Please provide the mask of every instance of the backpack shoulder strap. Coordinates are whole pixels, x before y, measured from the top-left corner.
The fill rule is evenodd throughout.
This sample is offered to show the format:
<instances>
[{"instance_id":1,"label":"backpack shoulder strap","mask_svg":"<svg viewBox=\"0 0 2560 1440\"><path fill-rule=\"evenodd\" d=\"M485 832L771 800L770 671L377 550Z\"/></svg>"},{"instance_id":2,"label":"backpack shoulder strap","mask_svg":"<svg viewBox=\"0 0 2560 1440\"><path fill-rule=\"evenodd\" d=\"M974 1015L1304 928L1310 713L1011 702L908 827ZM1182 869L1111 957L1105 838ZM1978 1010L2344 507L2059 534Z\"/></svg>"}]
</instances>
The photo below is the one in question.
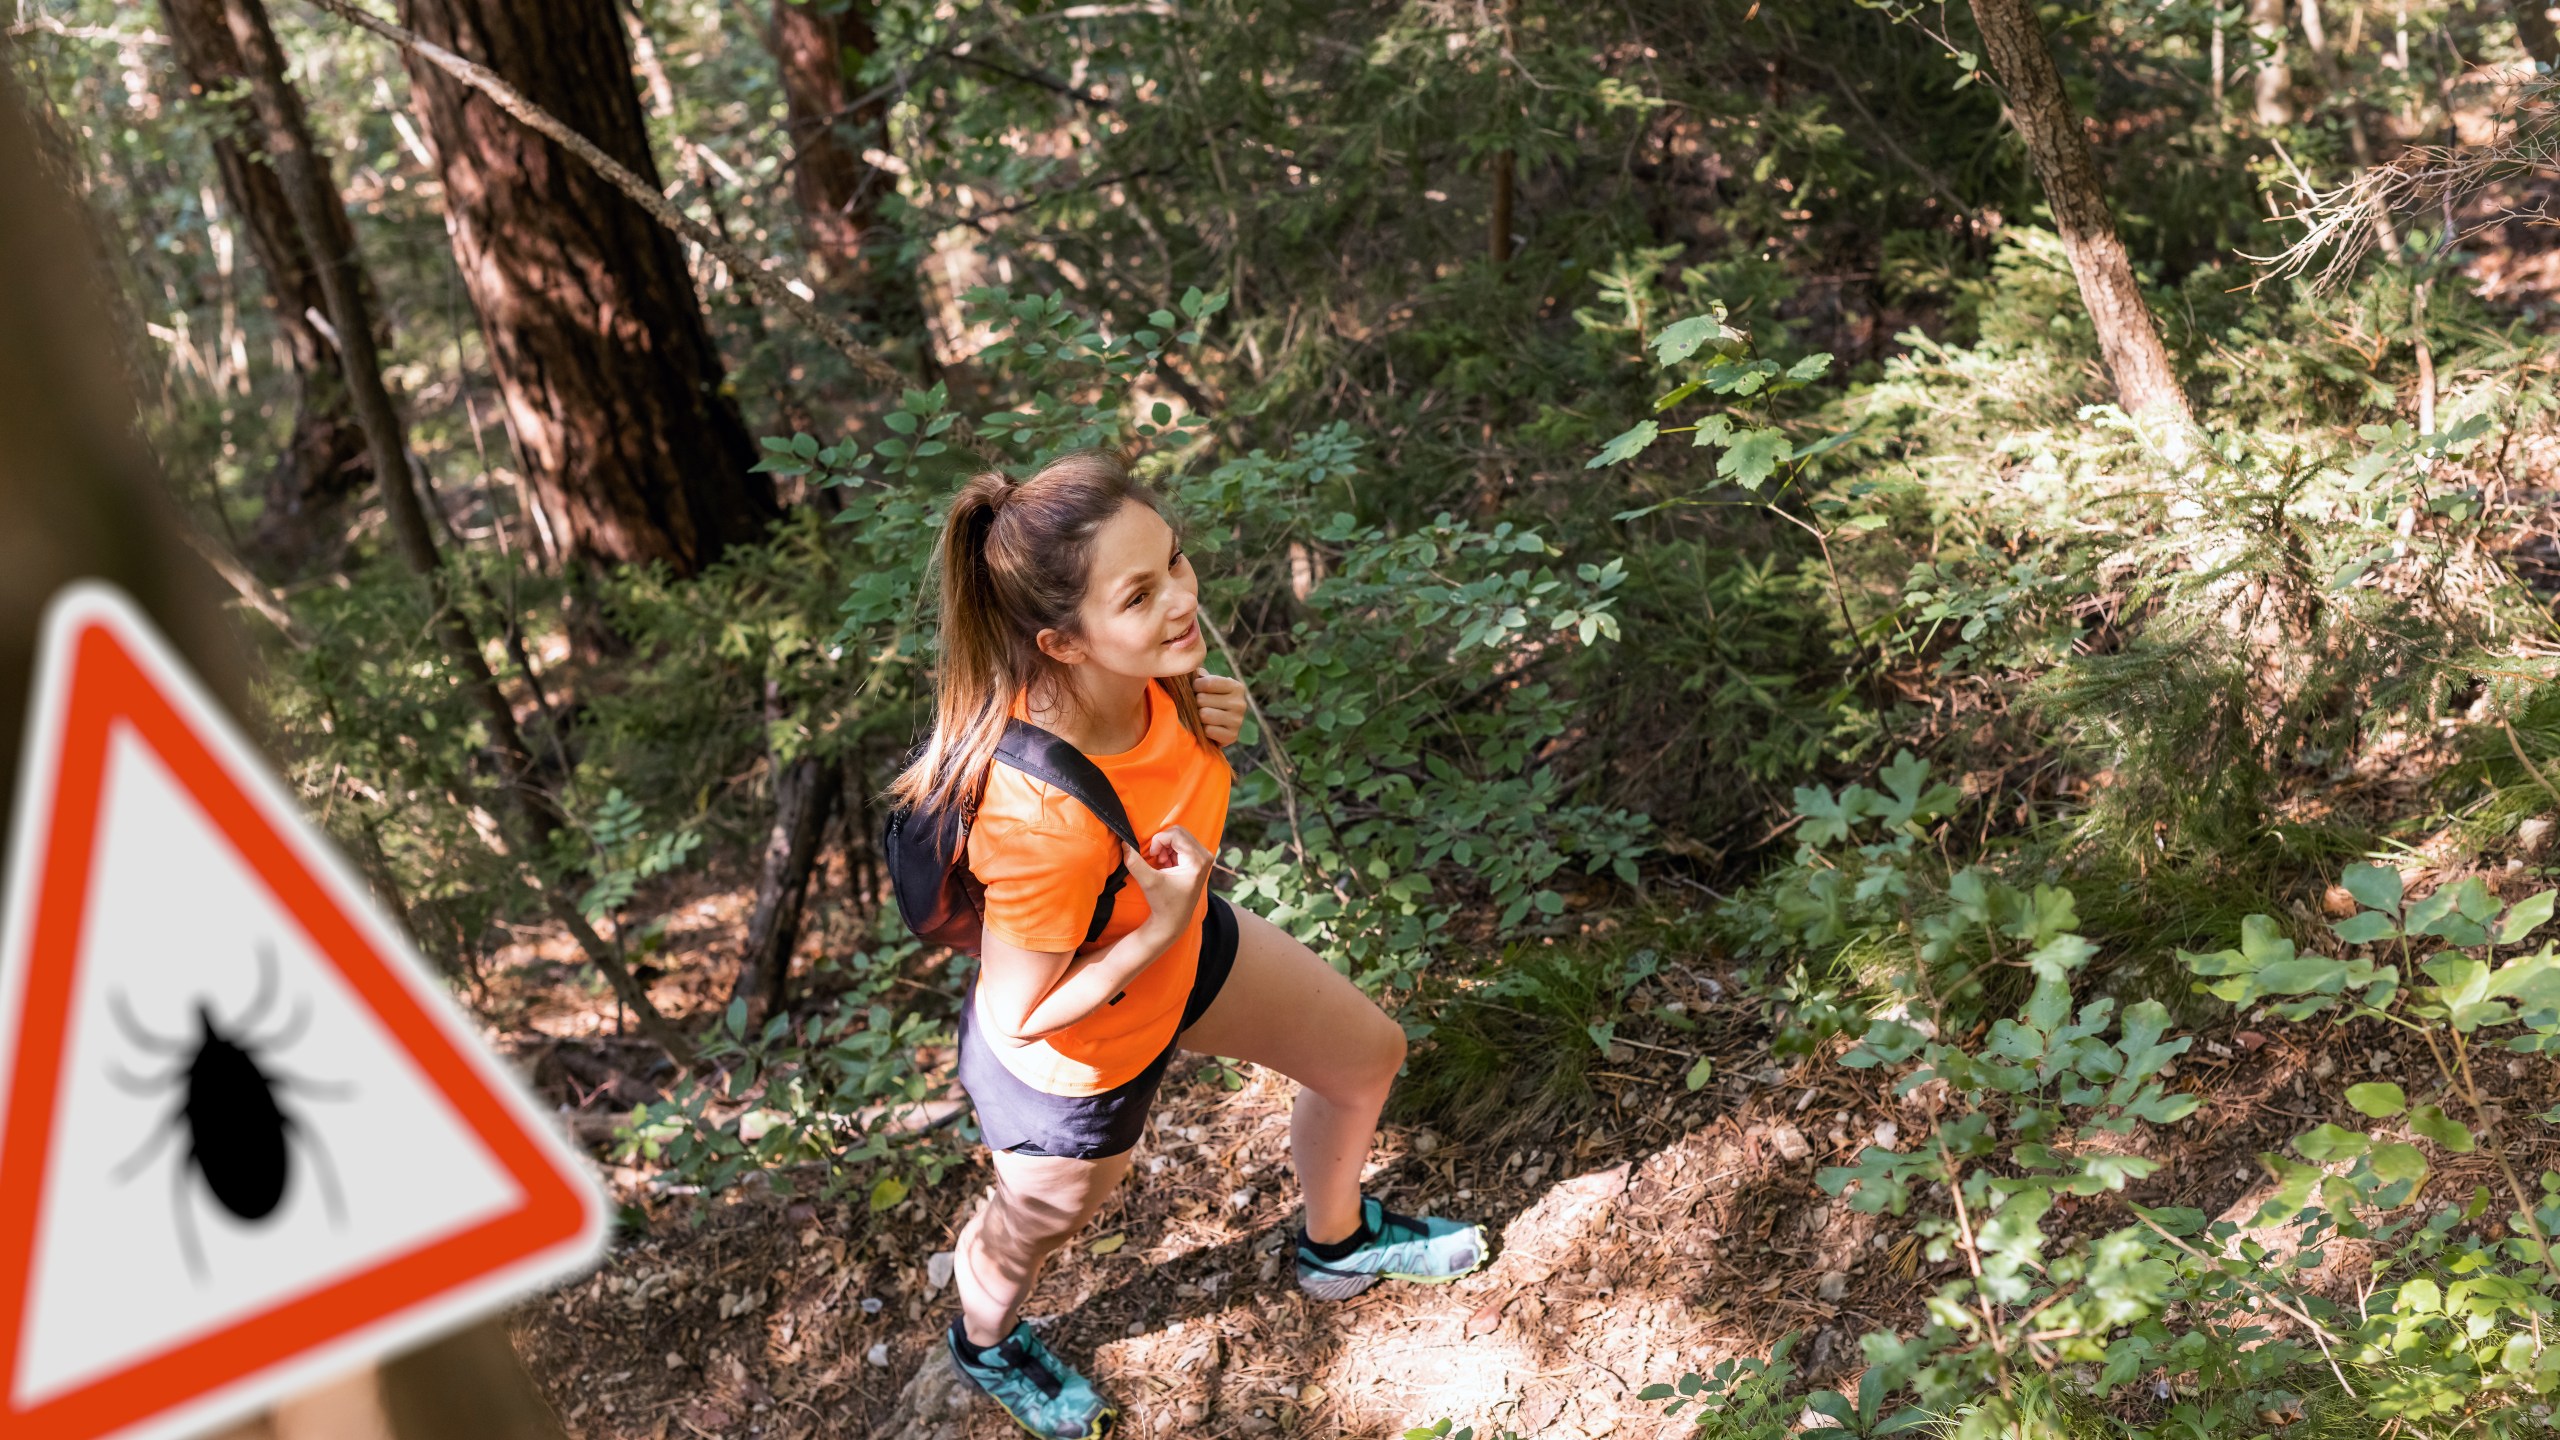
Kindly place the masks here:
<instances>
[{"instance_id":1,"label":"backpack shoulder strap","mask_svg":"<svg viewBox=\"0 0 2560 1440\"><path fill-rule=\"evenodd\" d=\"M1103 822L1116 837L1133 849L1142 849L1115 788L1091 759L1062 737L1021 719L1010 719L995 752L997 759L1072 796Z\"/></svg>"}]
</instances>

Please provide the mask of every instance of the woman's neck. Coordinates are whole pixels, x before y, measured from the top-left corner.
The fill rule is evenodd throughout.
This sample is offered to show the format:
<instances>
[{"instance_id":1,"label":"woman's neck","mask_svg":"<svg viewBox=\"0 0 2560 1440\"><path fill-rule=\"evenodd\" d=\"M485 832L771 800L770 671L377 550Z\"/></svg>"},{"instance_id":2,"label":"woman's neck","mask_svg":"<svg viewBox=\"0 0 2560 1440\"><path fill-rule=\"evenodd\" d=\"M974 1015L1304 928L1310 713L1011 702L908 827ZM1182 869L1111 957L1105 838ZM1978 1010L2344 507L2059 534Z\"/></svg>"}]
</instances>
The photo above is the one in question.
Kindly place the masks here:
<instances>
[{"instance_id":1,"label":"woman's neck","mask_svg":"<svg viewBox=\"0 0 2560 1440\"><path fill-rule=\"evenodd\" d=\"M1029 708L1031 720L1065 739L1087 755L1115 755L1136 747L1145 738L1149 717L1149 678L1104 672L1090 664L1071 667L1054 685L1034 687Z\"/></svg>"}]
</instances>

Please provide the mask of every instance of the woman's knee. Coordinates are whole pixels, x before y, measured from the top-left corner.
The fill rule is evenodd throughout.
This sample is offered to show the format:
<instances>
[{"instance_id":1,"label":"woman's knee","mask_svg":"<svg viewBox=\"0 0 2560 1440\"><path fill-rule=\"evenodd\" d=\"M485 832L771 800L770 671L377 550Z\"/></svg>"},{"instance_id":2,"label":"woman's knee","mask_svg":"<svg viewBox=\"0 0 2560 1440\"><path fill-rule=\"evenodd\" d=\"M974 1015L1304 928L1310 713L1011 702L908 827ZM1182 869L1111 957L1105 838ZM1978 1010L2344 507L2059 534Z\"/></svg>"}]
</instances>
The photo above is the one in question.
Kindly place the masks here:
<instances>
[{"instance_id":1,"label":"woman's knee","mask_svg":"<svg viewBox=\"0 0 2560 1440\"><path fill-rule=\"evenodd\" d=\"M1337 1053L1337 1063L1328 1067L1322 1083L1309 1086L1340 1104L1381 1100L1402 1068L1408 1047L1402 1026L1373 1007L1362 1022L1348 1030Z\"/></svg>"},{"instance_id":2,"label":"woman's knee","mask_svg":"<svg viewBox=\"0 0 2560 1440\"><path fill-rule=\"evenodd\" d=\"M1401 1024L1380 1011L1371 1029L1370 1042L1373 1063L1377 1071L1377 1083L1382 1088L1390 1086L1402 1069L1408 1054L1407 1036Z\"/></svg>"},{"instance_id":3,"label":"woman's knee","mask_svg":"<svg viewBox=\"0 0 2560 1440\"><path fill-rule=\"evenodd\" d=\"M1087 1223L1114 1187L1126 1167L1125 1158L1117 1157L1095 1164L1068 1164L1060 1162L1028 1167L1001 1166L985 1217L998 1233L987 1237L1011 1247L1045 1253L1061 1244Z\"/></svg>"}]
</instances>

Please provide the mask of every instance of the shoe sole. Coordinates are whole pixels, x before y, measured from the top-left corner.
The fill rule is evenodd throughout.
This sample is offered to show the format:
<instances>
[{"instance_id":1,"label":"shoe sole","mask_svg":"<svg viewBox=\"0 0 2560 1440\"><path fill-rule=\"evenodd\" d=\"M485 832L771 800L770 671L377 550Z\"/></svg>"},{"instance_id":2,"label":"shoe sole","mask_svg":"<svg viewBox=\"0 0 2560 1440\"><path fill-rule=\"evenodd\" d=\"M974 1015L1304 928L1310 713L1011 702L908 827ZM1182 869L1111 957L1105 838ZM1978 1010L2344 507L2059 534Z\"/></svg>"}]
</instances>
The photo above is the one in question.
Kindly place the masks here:
<instances>
[{"instance_id":1,"label":"shoe sole","mask_svg":"<svg viewBox=\"0 0 2560 1440\"><path fill-rule=\"evenodd\" d=\"M1351 1298L1365 1292L1381 1279L1391 1279L1420 1284L1449 1284L1471 1275L1484 1267L1489 1257L1479 1229L1479 1242L1475 1261L1465 1270L1444 1274L1430 1275L1399 1272L1381 1272L1333 1277L1310 1281L1302 1273L1298 1283L1303 1292L1318 1300L1335 1301Z\"/></svg>"}]
</instances>

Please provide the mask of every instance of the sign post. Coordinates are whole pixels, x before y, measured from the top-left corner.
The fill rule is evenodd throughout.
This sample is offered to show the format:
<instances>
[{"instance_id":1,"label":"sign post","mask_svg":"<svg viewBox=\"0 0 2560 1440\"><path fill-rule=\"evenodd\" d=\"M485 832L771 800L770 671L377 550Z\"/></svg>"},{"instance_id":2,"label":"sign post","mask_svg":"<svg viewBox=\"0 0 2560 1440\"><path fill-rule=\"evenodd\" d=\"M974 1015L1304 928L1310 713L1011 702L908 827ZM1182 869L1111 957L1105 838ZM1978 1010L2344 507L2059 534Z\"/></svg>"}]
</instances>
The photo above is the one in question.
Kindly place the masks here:
<instances>
[{"instance_id":1,"label":"sign post","mask_svg":"<svg viewBox=\"0 0 2560 1440\"><path fill-rule=\"evenodd\" d=\"M114 333L89 234L67 199L0 35L0 798L19 823L0 860L13 882L0 915L0 1434L36 1440L174 1434L248 1416L238 1437L557 1440L562 1433L495 1322L470 1316L594 1252L603 1222L595 1188L477 1041L225 716L239 711L239 665L215 584L135 435L133 406L102 337ZM447 1213L382 1186L374 1169L424 1160L449 1172ZM405 1158L369 1132L378 1113L415 1148Z\"/></svg>"},{"instance_id":2,"label":"sign post","mask_svg":"<svg viewBox=\"0 0 2560 1440\"><path fill-rule=\"evenodd\" d=\"M29 1440L173 1437L255 1408L593 1263L608 1217L586 1168L485 1050L420 960L137 609L117 592L91 582L66 589L46 614L0 921L0 1431Z\"/></svg>"}]
</instances>

